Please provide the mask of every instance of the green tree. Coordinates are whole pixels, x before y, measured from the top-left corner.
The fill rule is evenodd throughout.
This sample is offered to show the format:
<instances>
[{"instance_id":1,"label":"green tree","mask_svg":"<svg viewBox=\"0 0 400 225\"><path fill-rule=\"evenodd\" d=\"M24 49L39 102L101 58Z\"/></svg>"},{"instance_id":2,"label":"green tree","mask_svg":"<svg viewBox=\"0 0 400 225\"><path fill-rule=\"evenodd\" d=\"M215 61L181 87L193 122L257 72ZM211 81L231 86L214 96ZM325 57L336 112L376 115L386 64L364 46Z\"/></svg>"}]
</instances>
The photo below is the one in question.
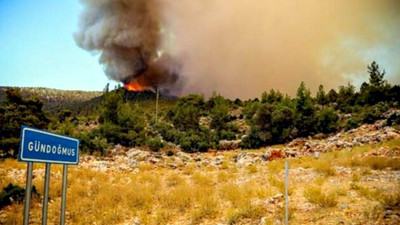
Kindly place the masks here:
<instances>
[{"instance_id":1,"label":"green tree","mask_svg":"<svg viewBox=\"0 0 400 225\"><path fill-rule=\"evenodd\" d=\"M369 75L370 75L369 80L370 85L376 87L381 87L383 86L385 81L384 82L383 78L386 72L384 71L386 70L381 71L379 68L379 65L374 61L371 63L372 64L367 66Z\"/></svg>"},{"instance_id":2,"label":"green tree","mask_svg":"<svg viewBox=\"0 0 400 225\"><path fill-rule=\"evenodd\" d=\"M102 105L102 108L99 119L101 123L104 122L110 122L116 124L118 123L118 110L119 106L123 103L123 97L121 92L116 91L112 91L104 95L104 101Z\"/></svg>"},{"instance_id":3,"label":"green tree","mask_svg":"<svg viewBox=\"0 0 400 225\"><path fill-rule=\"evenodd\" d=\"M211 119L211 123L210 124L211 128L218 130L216 131L221 131L229 128L230 116L228 112L229 112L229 110L228 106L222 104L214 107L211 111L210 115Z\"/></svg>"},{"instance_id":4,"label":"green tree","mask_svg":"<svg viewBox=\"0 0 400 225\"><path fill-rule=\"evenodd\" d=\"M328 93L326 97L327 97L327 101L330 103L335 103L337 100L338 96L337 92L333 89L331 89Z\"/></svg>"},{"instance_id":5,"label":"green tree","mask_svg":"<svg viewBox=\"0 0 400 225\"><path fill-rule=\"evenodd\" d=\"M317 114L317 127L319 132L326 133L326 134L329 133L336 131L339 127L339 117L333 108L327 107L329 108L324 108L318 111Z\"/></svg>"},{"instance_id":6,"label":"green tree","mask_svg":"<svg viewBox=\"0 0 400 225\"><path fill-rule=\"evenodd\" d=\"M348 83L347 86L340 86L339 88L338 99L337 97L338 109L339 109L344 112L351 112L356 102L356 97L355 88L352 84Z\"/></svg>"},{"instance_id":7,"label":"green tree","mask_svg":"<svg viewBox=\"0 0 400 225\"><path fill-rule=\"evenodd\" d=\"M4 100L0 106L0 149L5 150L7 155L17 156L18 152L19 141L21 125L25 125L42 129L46 129L50 121L42 110L43 104L37 97L32 97L28 99L24 99L18 89L11 88L6 90L6 96Z\"/></svg>"},{"instance_id":8,"label":"green tree","mask_svg":"<svg viewBox=\"0 0 400 225\"><path fill-rule=\"evenodd\" d=\"M316 102L321 105L325 105L328 101L328 99L325 93L323 85L320 85L318 91L316 95Z\"/></svg>"},{"instance_id":9,"label":"green tree","mask_svg":"<svg viewBox=\"0 0 400 225\"><path fill-rule=\"evenodd\" d=\"M391 88L387 81L383 79L385 74L385 71L380 70L379 66L374 60L371 64L367 66L369 75L369 83L364 82L360 89L360 103L363 104L373 105L379 102L386 101L390 100L391 93L390 95Z\"/></svg>"},{"instance_id":10,"label":"green tree","mask_svg":"<svg viewBox=\"0 0 400 225\"><path fill-rule=\"evenodd\" d=\"M315 110L312 100L310 92L305 86L305 82L301 82L301 83L297 91L297 96L295 100L296 102L296 122L295 122L299 137L300 136L306 136L314 134L314 133L316 129Z\"/></svg>"},{"instance_id":11,"label":"green tree","mask_svg":"<svg viewBox=\"0 0 400 225\"><path fill-rule=\"evenodd\" d=\"M262 93L261 102L264 103L269 103L271 104L277 102L281 102L284 97L283 98L283 94L278 91L276 91L273 89L268 93L269 92L264 92Z\"/></svg>"},{"instance_id":12,"label":"green tree","mask_svg":"<svg viewBox=\"0 0 400 225\"><path fill-rule=\"evenodd\" d=\"M198 95L188 95L188 96L178 99L173 108L173 109L168 112L168 116L171 121L176 128L181 131L195 130L199 129L199 120L204 110L205 105L203 97Z\"/></svg>"}]
</instances>

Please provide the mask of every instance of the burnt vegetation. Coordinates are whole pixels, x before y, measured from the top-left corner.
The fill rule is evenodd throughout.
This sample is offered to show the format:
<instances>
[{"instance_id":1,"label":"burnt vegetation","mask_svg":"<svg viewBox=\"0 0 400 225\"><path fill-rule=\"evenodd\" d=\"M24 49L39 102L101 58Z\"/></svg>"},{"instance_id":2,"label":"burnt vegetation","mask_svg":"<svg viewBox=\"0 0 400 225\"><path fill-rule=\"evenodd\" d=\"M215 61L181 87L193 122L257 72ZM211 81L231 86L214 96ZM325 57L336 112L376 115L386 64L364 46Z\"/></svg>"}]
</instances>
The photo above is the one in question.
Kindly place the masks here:
<instances>
[{"instance_id":1,"label":"burnt vegetation","mask_svg":"<svg viewBox=\"0 0 400 225\"><path fill-rule=\"evenodd\" d=\"M108 84L101 95L95 93L87 94L83 97L73 98L69 104L66 96L61 102L46 100L40 92L33 95L27 95L26 90L18 88L2 88L0 111L0 148L3 157L16 157L18 152L20 128L21 124L50 130L79 138L81 142L81 151L93 154L104 154L108 148L118 145L129 147L141 146L152 151L164 150L170 152L177 147L186 152L203 152L213 149L224 149L220 141L236 141L239 147L249 149L287 142L295 138L329 134L342 130L354 129L364 123L372 123L381 118L389 108L399 108L400 86L390 84L384 79L385 71L380 69L376 61L368 65L369 81L362 84L359 91L350 84L326 91L321 84L314 98L304 82L300 85L294 98L274 90L262 93L261 98L251 99L244 101L237 99L233 101L215 93L208 101L201 95L193 94L178 98L164 95L160 95L159 112L156 120L155 113L155 93L149 91L139 92L127 92L122 86L109 91ZM400 122L400 115L394 114L387 121L388 125L398 126Z\"/></svg>"}]
</instances>

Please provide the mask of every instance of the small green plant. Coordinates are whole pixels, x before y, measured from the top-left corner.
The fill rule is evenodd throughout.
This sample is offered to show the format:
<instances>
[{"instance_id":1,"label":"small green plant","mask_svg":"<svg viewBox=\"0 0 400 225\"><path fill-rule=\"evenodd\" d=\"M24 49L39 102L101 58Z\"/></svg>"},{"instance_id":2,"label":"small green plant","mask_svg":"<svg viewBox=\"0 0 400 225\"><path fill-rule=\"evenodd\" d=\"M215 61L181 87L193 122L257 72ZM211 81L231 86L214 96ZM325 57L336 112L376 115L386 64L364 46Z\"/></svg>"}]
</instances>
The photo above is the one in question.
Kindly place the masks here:
<instances>
[{"instance_id":1,"label":"small green plant","mask_svg":"<svg viewBox=\"0 0 400 225\"><path fill-rule=\"evenodd\" d=\"M164 147L164 144L160 138L153 138L148 141L148 146L150 150L154 152L158 152L160 149Z\"/></svg>"}]
</instances>

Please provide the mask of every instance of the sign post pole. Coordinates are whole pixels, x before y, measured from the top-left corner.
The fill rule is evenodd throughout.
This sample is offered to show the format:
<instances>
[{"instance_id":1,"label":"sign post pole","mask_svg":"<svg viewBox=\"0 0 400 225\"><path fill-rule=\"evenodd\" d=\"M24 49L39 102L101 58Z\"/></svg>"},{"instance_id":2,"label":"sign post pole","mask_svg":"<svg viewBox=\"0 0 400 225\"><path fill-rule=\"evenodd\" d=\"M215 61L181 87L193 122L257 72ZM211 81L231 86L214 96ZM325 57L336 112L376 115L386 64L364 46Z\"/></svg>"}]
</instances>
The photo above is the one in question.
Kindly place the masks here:
<instances>
[{"instance_id":1,"label":"sign post pole","mask_svg":"<svg viewBox=\"0 0 400 225\"><path fill-rule=\"evenodd\" d=\"M51 164L50 163L46 163L45 170L45 176L44 191L44 195L42 213L42 225L46 225L47 223L48 202L49 188L50 171L50 168Z\"/></svg>"},{"instance_id":2,"label":"sign post pole","mask_svg":"<svg viewBox=\"0 0 400 225\"><path fill-rule=\"evenodd\" d=\"M63 225L65 224L65 218L66 200L67 182L68 165L64 164L63 167L63 172L62 189L62 194L61 205L61 209L60 224Z\"/></svg>"},{"instance_id":3,"label":"sign post pole","mask_svg":"<svg viewBox=\"0 0 400 225\"><path fill-rule=\"evenodd\" d=\"M26 184L25 197L24 214L23 219L23 223L24 225L28 225L29 224L29 220L30 202L31 196L32 178L32 170L33 164L32 162L28 162L27 165L27 171Z\"/></svg>"},{"instance_id":4,"label":"sign post pole","mask_svg":"<svg viewBox=\"0 0 400 225\"><path fill-rule=\"evenodd\" d=\"M289 168L289 162L287 161L285 161L285 224L288 225L289 216L288 201L288 184Z\"/></svg>"}]
</instances>

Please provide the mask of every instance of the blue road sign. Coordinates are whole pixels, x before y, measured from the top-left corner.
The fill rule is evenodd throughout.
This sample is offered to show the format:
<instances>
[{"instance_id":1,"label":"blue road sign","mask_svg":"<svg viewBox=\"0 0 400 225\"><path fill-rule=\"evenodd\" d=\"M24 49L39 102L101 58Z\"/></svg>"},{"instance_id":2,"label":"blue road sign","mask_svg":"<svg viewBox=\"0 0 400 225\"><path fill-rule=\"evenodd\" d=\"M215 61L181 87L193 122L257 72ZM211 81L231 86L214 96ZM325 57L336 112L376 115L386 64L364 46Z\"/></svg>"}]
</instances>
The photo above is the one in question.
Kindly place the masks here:
<instances>
[{"instance_id":1,"label":"blue road sign","mask_svg":"<svg viewBox=\"0 0 400 225\"><path fill-rule=\"evenodd\" d=\"M57 134L46 131L25 126L22 126L21 129L20 148L19 161L32 162L52 163L65 164L78 164L79 158L79 140L75 138L70 137Z\"/></svg>"}]
</instances>

